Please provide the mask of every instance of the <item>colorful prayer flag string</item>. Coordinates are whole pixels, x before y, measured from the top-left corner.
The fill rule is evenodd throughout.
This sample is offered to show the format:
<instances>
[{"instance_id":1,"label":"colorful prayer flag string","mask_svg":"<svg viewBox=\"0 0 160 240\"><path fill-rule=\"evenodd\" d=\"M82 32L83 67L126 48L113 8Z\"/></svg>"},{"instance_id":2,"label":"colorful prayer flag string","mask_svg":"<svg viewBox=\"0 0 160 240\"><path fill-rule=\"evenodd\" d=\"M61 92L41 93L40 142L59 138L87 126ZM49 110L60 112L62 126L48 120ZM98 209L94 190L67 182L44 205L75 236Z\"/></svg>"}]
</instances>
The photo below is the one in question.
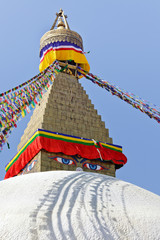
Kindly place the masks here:
<instances>
[{"instance_id":1,"label":"colorful prayer flag string","mask_svg":"<svg viewBox=\"0 0 160 240\"><path fill-rule=\"evenodd\" d=\"M107 81L105 81L101 79L95 75L86 71L80 67L78 67L79 71L79 73L83 75L86 79L91 80L92 82L105 89L113 95L115 95L121 99L122 100L130 104L135 108L146 114L151 118L155 119L159 124L160 122L160 108L158 107L154 104L152 104L144 100L133 94L123 90L116 86L112 85Z\"/></svg>"},{"instance_id":2,"label":"colorful prayer flag string","mask_svg":"<svg viewBox=\"0 0 160 240\"><path fill-rule=\"evenodd\" d=\"M24 83L5 92L0 94L0 152L2 149L3 145L7 142L8 148L9 146L7 139L8 137L14 127L17 127L17 122L22 118L26 116L26 114L30 112L40 100L45 92L49 89L48 88L52 83L54 79L55 75L55 70L59 70L58 62L56 61L47 68L42 72L32 78Z\"/></svg>"},{"instance_id":3,"label":"colorful prayer flag string","mask_svg":"<svg viewBox=\"0 0 160 240\"><path fill-rule=\"evenodd\" d=\"M42 72L25 82L20 85L0 94L0 152L3 146L7 141L8 149L9 145L7 139L14 127L17 127L17 122L33 109L40 100L45 92L47 91L49 86L53 83L56 73L64 71L68 66L67 64L65 67L60 67L58 61L54 61L53 63ZM160 108L155 105L151 104L144 100L133 94L120 89L119 87L112 85L107 81L101 79L95 75L86 71L80 67L78 67L78 74L79 74L90 80L94 83L110 92L112 95L116 95L118 97L122 100L130 104L137 109L146 114L151 118L155 119L160 124Z\"/></svg>"}]
</instances>

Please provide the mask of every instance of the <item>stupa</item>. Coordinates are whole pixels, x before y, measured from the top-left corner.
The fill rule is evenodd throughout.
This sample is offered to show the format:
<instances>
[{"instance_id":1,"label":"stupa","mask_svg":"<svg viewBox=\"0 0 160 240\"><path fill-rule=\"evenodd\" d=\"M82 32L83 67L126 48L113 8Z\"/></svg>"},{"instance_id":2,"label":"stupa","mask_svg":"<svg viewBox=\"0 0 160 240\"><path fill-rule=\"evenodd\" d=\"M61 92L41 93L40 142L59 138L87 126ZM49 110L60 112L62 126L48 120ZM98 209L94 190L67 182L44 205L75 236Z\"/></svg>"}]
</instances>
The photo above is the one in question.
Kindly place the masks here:
<instances>
[{"instance_id":1,"label":"stupa","mask_svg":"<svg viewBox=\"0 0 160 240\"><path fill-rule=\"evenodd\" d=\"M160 200L159 196L133 185L115 178L115 170L123 166L126 162L126 158L123 154L121 147L113 144L108 131L78 80L81 76L77 69L80 64L85 70L89 70L89 65L83 52L82 38L76 33L70 30L64 13L61 9L50 31L43 36L41 40L40 54L41 58L40 72L56 59L61 67L55 78L51 77L53 83L35 109L31 118L18 146L18 152L6 167L6 180L0 182L0 240L24 240L28 239L51 240L55 239L59 240L70 239L80 240L107 239L122 240L134 239L138 240L147 239L160 240L159 226L160 218ZM54 28L58 19L57 29Z\"/></svg>"},{"instance_id":2,"label":"stupa","mask_svg":"<svg viewBox=\"0 0 160 240\"><path fill-rule=\"evenodd\" d=\"M40 41L40 72L45 69L57 59L62 69L56 76L53 83L43 97L41 101L36 107L18 146L18 151L15 157L9 163L6 168L6 178L30 172L34 172L56 170L63 170L96 171L100 173L115 176L115 171L126 163L126 158L122 152L122 147L112 143L112 139L109 135L109 130L105 128L105 124L101 119L94 107L80 83L78 79L83 77L77 69L78 66L82 67L85 71L89 71L90 67L83 51L83 42L80 35L70 29L67 21L67 17L61 9L57 15L51 30L44 34Z\"/></svg>"}]
</instances>

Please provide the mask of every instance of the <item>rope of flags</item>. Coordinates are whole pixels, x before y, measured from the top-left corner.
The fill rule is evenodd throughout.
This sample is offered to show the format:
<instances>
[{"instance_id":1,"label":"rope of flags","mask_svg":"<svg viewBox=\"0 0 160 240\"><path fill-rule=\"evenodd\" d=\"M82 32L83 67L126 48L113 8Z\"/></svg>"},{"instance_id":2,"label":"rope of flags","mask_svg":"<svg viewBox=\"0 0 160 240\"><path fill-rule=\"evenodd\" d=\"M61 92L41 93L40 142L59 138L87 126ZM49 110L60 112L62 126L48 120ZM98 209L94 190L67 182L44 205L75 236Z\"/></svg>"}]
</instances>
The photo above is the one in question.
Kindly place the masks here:
<instances>
[{"instance_id":1,"label":"rope of flags","mask_svg":"<svg viewBox=\"0 0 160 240\"><path fill-rule=\"evenodd\" d=\"M33 109L39 102L43 95L48 89L53 82L55 78L55 73L62 72L68 67L67 63L65 67L60 67L59 62L55 60L52 64L43 71L35 76L29 80L5 92L0 94L0 151L2 151L4 145L6 142L9 149L10 147L7 139L14 127L17 127L17 122ZM160 108L155 105L151 104L144 100L133 94L120 89L120 88L111 84L107 81L101 79L95 75L86 71L78 66L78 72L82 75L87 79L91 80L92 82L105 89L113 95L115 95L124 101L130 104L135 108L146 114L151 118L155 119L160 124Z\"/></svg>"},{"instance_id":2,"label":"rope of flags","mask_svg":"<svg viewBox=\"0 0 160 240\"><path fill-rule=\"evenodd\" d=\"M144 100L133 94L121 89L117 86L115 86L111 84L107 81L105 81L101 79L95 75L86 71L80 67L78 67L79 72L87 79L92 81L92 82L105 89L113 95L115 95L121 99L122 100L130 104L135 108L146 114L151 118L152 118L158 122L159 124L160 122L160 108L154 104L152 104Z\"/></svg>"},{"instance_id":3,"label":"rope of flags","mask_svg":"<svg viewBox=\"0 0 160 240\"><path fill-rule=\"evenodd\" d=\"M55 70L60 72L60 68L57 61L56 61L52 64L42 72L32 78L24 83L3 93L0 94L0 151L2 151L3 147L3 146L6 142L9 149L10 148L7 139L9 136L14 127L17 127L17 122L33 109L38 103L42 97L54 80L55 76Z\"/></svg>"}]
</instances>

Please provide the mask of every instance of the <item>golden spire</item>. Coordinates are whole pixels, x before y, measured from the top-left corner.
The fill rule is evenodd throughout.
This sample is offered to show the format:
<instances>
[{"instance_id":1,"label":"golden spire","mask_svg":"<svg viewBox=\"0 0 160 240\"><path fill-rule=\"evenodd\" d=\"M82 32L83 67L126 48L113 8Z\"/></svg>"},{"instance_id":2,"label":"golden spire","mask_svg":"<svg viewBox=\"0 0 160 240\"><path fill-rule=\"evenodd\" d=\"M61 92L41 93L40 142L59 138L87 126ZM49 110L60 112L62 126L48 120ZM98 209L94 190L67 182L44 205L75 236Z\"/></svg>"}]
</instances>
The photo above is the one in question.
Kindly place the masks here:
<instances>
[{"instance_id":1,"label":"golden spire","mask_svg":"<svg viewBox=\"0 0 160 240\"><path fill-rule=\"evenodd\" d=\"M82 67L84 70L89 71L90 67L86 58L83 52L83 41L81 37L77 32L70 30L67 20L67 15L65 15L63 10L61 8L59 12L60 13L56 13L56 18L50 30L43 35L40 41L40 63L39 70L42 71L52 63L56 60L61 61L73 61L75 65ZM81 78L83 76L77 75ZM58 45L58 49L57 51L57 47Z\"/></svg>"},{"instance_id":2,"label":"golden spire","mask_svg":"<svg viewBox=\"0 0 160 240\"><path fill-rule=\"evenodd\" d=\"M61 8L59 12L60 13L56 13L57 16L51 28L52 31L55 27L58 19L58 23L57 28L62 27L60 28L64 28L70 30L67 20L67 15L64 15L64 12Z\"/></svg>"}]
</instances>

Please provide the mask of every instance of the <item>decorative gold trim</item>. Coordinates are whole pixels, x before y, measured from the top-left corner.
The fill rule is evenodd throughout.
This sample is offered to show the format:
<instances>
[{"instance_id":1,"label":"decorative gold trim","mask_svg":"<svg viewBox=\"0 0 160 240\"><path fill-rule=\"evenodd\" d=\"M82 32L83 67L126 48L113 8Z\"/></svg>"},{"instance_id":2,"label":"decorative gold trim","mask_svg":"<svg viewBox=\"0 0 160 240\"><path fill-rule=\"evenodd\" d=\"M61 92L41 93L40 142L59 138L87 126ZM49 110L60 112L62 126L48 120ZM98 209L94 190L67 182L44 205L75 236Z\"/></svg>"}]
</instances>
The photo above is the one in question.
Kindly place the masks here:
<instances>
[{"instance_id":1,"label":"decorative gold trim","mask_svg":"<svg viewBox=\"0 0 160 240\"><path fill-rule=\"evenodd\" d=\"M54 29L45 33L42 37L40 41L40 52L43 47L52 42L63 41L67 41L76 44L78 46L83 50L83 41L80 35L77 33L73 31L66 29Z\"/></svg>"}]
</instances>

